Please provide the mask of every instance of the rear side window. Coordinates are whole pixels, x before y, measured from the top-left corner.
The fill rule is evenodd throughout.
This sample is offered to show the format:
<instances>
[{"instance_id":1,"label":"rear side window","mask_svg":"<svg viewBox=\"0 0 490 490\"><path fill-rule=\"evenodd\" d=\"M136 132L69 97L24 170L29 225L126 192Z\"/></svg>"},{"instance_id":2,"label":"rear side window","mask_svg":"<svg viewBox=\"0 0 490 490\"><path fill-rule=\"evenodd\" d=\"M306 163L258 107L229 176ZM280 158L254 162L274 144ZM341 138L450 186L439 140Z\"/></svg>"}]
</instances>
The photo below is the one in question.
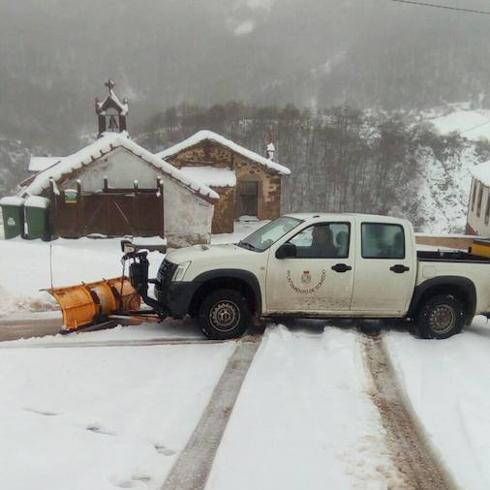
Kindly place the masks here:
<instances>
[{"instance_id":1,"label":"rear side window","mask_svg":"<svg viewBox=\"0 0 490 490\"><path fill-rule=\"evenodd\" d=\"M364 223L361 225L362 245L362 257L376 259L405 259L405 239L404 230L402 226L394 224L370 223Z\"/></svg>"}]
</instances>

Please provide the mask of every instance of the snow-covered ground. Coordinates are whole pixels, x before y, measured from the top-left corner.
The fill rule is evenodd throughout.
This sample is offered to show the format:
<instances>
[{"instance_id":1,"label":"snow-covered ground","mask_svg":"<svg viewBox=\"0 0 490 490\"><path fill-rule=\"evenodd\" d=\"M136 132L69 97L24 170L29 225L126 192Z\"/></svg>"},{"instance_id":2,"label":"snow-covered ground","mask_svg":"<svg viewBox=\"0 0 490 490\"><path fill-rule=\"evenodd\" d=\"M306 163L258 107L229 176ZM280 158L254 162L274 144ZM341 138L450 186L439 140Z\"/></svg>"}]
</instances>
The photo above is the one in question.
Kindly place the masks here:
<instances>
[{"instance_id":1,"label":"snow-covered ground","mask_svg":"<svg viewBox=\"0 0 490 490\"><path fill-rule=\"evenodd\" d=\"M485 110L481 109L477 110L464 109L461 107L455 107L454 110L446 114L429 120L441 134L446 135L455 132L471 140L478 140L483 138L490 139L490 110Z\"/></svg>"},{"instance_id":2,"label":"snow-covered ground","mask_svg":"<svg viewBox=\"0 0 490 490\"><path fill-rule=\"evenodd\" d=\"M49 243L38 239L30 241L18 238L9 240L0 240L0 316L20 311L36 311L55 307L55 302L48 293L39 290L51 287L50 254L52 258L53 284L58 287L85 282L120 276L122 271L120 260L121 256L120 239L102 239L84 238L76 240L58 239ZM237 222L234 234L213 235L213 243L226 243L239 241L263 223L262 222ZM151 252L150 257L150 275L154 277L163 257L159 252ZM136 238L134 243L150 243L161 242L160 238Z\"/></svg>"},{"instance_id":3,"label":"snow-covered ground","mask_svg":"<svg viewBox=\"0 0 490 490\"><path fill-rule=\"evenodd\" d=\"M0 343L1 418L9 423L0 424L0 489L28 490L32 488L73 489L159 488L193 431L236 344L142 345L148 340L177 338L200 339L201 334L191 321L167 321L159 324ZM213 490L248 488L294 490L299 488L374 489L400 488L400 478L386 447L379 413L368 395L372 387L362 356L361 333L341 322L297 321L288 326L269 325L240 393L216 457L207 488ZM438 454L461 488L476 490L490 488L490 381L490 326L480 317L464 333L446 341L421 341L402 331L388 331L384 339L403 391ZM49 261L50 244L41 241L0 240L0 312L7 314L55 306L48 295L37 290L50 286ZM54 285L63 285L121 274L119 239L56 240L52 245ZM258 227L259 223L239 223L235 234L212 237L215 244L238 240ZM150 257L153 274L163 257L154 252ZM113 345L127 340L127 346Z\"/></svg>"},{"instance_id":4,"label":"snow-covered ground","mask_svg":"<svg viewBox=\"0 0 490 490\"><path fill-rule=\"evenodd\" d=\"M2 398L0 417L4 422L0 426L0 488L12 490L48 489L53 490L112 490L118 488L159 489L178 454L182 450L199 419L233 349L233 343L221 344L137 347L110 347L66 349L1 348L0 353L2 368L0 372L0 387ZM116 330L111 336L119 336Z\"/></svg>"},{"instance_id":5,"label":"snow-covered ground","mask_svg":"<svg viewBox=\"0 0 490 490\"><path fill-rule=\"evenodd\" d=\"M490 326L484 317L477 317L471 326L462 334L441 342L415 339L404 332L390 332L385 341L394 367L403 389L431 444L453 476L460 488L474 490L484 490L490 487Z\"/></svg>"},{"instance_id":6,"label":"snow-covered ground","mask_svg":"<svg viewBox=\"0 0 490 490\"><path fill-rule=\"evenodd\" d=\"M302 321L297 328L289 329L283 326L273 326L268 329L241 391L220 447L206 489L212 490L287 489L374 489L399 488L399 477L387 454L379 414L368 396L368 379L365 372L358 332L348 329L344 330L333 327L324 328L325 322Z\"/></svg>"},{"instance_id":7,"label":"snow-covered ground","mask_svg":"<svg viewBox=\"0 0 490 490\"><path fill-rule=\"evenodd\" d=\"M236 343L125 347L90 347L90 342L198 337L188 324L156 325L1 343L0 354L3 368L0 374L0 416L11 423L0 425L0 487L16 490L35 488L64 489L159 488L195 427ZM206 489L211 490L251 488L293 490L300 488L371 489L403 488L402 478L390 459L379 414L369 396L372 386L363 361L361 334L347 324L298 320L288 327L270 324L244 383L217 454ZM464 334L444 342L422 341L400 331L387 332L385 341L403 391L439 456L461 488L472 490L488 489L490 482L490 404L488 374L490 367L490 329L480 317Z\"/></svg>"}]
</instances>

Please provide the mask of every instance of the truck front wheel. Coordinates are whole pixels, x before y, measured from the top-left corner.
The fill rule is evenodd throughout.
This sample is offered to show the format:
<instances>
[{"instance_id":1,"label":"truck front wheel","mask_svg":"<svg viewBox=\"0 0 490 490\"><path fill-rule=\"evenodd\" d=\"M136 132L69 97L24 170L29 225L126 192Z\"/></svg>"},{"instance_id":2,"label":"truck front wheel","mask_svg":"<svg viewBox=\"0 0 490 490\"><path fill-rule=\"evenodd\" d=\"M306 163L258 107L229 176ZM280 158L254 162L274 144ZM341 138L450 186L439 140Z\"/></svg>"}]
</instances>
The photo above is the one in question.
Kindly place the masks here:
<instances>
[{"instance_id":1,"label":"truck front wheel","mask_svg":"<svg viewBox=\"0 0 490 490\"><path fill-rule=\"evenodd\" d=\"M420 310L416 321L419 333L422 338L426 338L445 339L461 332L465 322L465 316L462 304L452 295L449 294L445 295L438 295L428 299Z\"/></svg>"},{"instance_id":2,"label":"truck front wheel","mask_svg":"<svg viewBox=\"0 0 490 490\"><path fill-rule=\"evenodd\" d=\"M212 292L206 296L199 307L198 316L198 322L202 331L208 338L218 340L230 339L240 337L247 329L251 323L252 316L246 300L238 291L230 289L221 289Z\"/></svg>"}]
</instances>

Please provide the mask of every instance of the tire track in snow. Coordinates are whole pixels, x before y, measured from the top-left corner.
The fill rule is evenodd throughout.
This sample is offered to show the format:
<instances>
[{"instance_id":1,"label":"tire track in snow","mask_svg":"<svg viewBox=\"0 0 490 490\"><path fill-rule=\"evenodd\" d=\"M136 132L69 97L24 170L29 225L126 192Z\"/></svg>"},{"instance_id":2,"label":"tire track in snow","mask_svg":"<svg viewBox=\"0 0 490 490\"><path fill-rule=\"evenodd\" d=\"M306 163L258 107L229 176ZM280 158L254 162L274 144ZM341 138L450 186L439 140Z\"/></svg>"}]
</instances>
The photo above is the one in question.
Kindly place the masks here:
<instances>
[{"instance_id":1,"label":"tire track in snow","mask_svg":"<svg viewBox=\"0 0 490 490\"><path fill-rule=\"evenodd\" d=\"M162 490L203 490L206 485L217 451L242 385L262 339L261 335L252 335L241 339L229 360L213 392L210 400L187 444L180 454L162 486Z\"/></svg>"},{"instance_id":2,"label":"tire track in snow","mask_svg":"<svg viewBox=\"0 0 490 490\"><path fill-rule=\"evenodd\" d=\"M433 490L452 490L457 488L442 464L434 453L416 417L408 407L403 394L399 386L395 373L385 349L381 335L378 333L362 337L363 352L366 365L372 378L373 385L370 395L380 414L382 423L386 431L386 444L392 459L405 481L405 489Z\"/></svg>"}]
</instances>

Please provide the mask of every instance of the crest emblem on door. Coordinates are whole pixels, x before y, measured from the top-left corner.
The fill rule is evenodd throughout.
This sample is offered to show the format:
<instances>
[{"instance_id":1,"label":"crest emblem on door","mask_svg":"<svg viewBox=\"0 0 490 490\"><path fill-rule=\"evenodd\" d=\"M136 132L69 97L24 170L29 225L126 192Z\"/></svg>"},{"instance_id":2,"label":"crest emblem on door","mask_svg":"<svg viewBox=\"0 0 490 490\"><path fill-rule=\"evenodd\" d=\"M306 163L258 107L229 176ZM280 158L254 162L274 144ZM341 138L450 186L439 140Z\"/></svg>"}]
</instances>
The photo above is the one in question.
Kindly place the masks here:
<instances>
[{"instance_id":1,"label":"crest emblem on door","mask_svg":"<svg viewBox=\"0 0 490 490\"><path fill-rule=\"evenodd\" d=\"M312 275L310 271L303 271L299 279L301 281L301 285L296 283L293 279L292 274L290 270L288 270L286 275L289 286L296 292L302 294L312 294L319 290L324 284L326 280L327 274L325 270L320 271L320 277L317 283L315 284L312 283Z\"/></svg>"},{"instance_id":2,"label":"crest emblem on door","mask_svg":"<svg viewBox=\"0 0 490 490\"><path fill-rule=\"evenodd\" d=\"M310 284L312 279L310 272L311 271L303 271L303 273L301 277L301 282L306 285L306 284Z\"/></svg>"}]
</instances>

